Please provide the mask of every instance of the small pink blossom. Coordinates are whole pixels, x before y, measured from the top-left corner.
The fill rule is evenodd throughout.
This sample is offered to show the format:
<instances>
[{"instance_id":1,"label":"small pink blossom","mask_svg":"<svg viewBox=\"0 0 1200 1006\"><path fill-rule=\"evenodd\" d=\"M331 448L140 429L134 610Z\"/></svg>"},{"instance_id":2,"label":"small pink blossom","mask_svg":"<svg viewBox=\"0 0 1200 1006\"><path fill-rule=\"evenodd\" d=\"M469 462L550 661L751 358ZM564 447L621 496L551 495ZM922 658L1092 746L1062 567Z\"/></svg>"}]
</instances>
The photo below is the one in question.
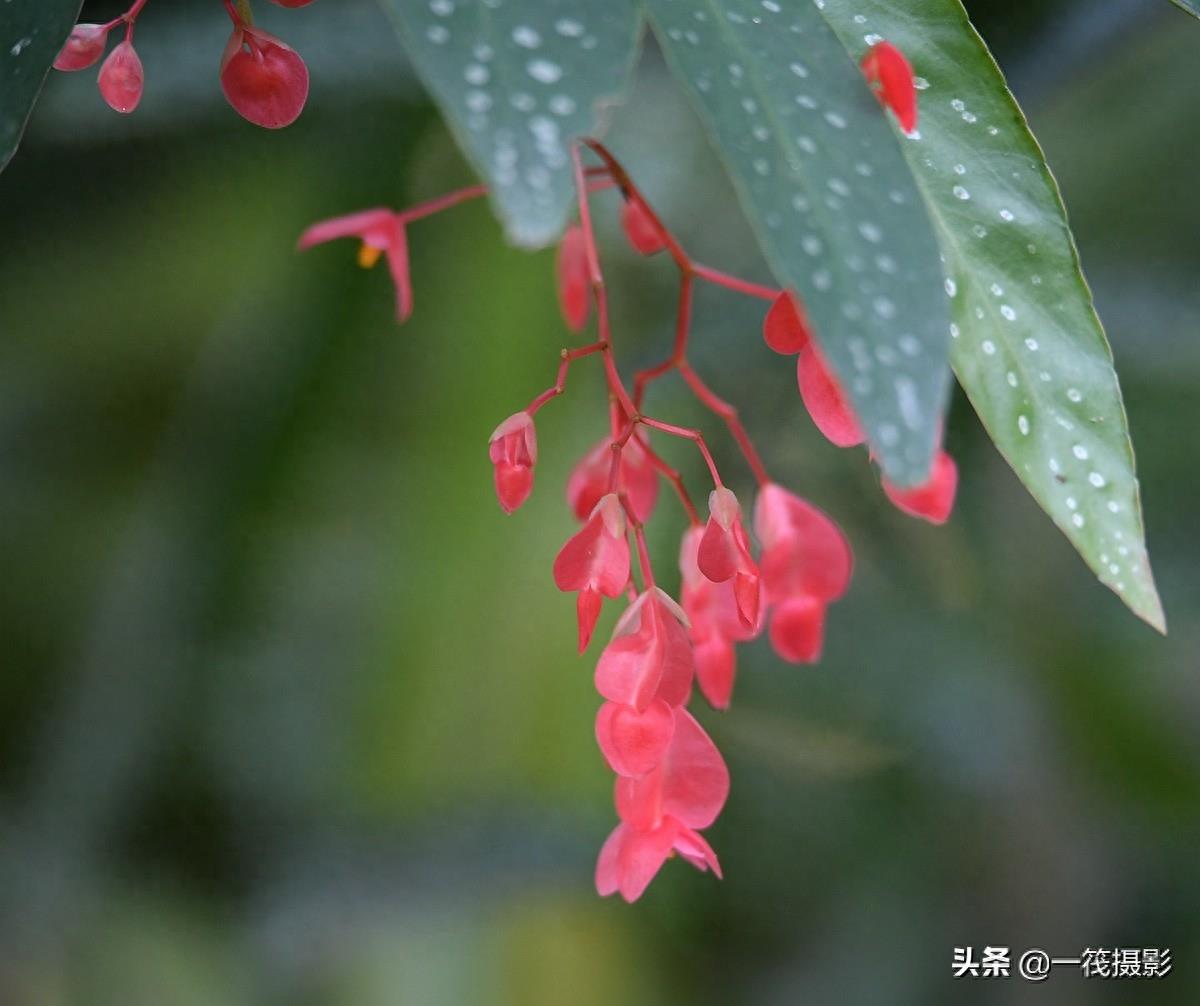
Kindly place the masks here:
<instances>
[{"instance_id":1,"label":"small pink blossom","mask_svg":"<svg viewBox=\"0 0 1200 1006\"><path fill-rule=\"evenodd\" d=\"M742 523L741 512L736 496L727 488L719 487L711 493L709 502L710 516L697 550L697 566L704 575L716 584L732 580L738 613L745 627L755 626L758 622L760 598L760 571L750 554L748 540Z\"/></svg>"},{"instance_id":2,"label":"small pink blossom","mask_svg":"<svg viewBox=\"0 0 1200 1006\"><path fill-rule=\"evenodd\" d=\"M554 562L553 575L559 589L567 592L578 591L577 607L579 652L584 652L590 640L601 608L601 595L611 598L619 597L630 580L630 553L623 509L617 494L607 494L600 499L582 528L565 543Z\"/></svg>"},{"instance_id":3,"label":"small pink blossom","mask_svg":"<svg viewBox=\"0 0 1200 1006\"><path fill-rule=\"evenodd\" d=\"M619 824L606 841L599 855L595 876L596 890L602 897L618 892L627 903L633 903L641 896L668 858L675 852L703 873L710 869L719 879L722 875L716 854L701 835L672 818L665 818L656 828L646 831L638 831L623 823Z\"/></svg>"},{"instance_id":4,"label":"small pink blossom","mask_svg":"<svg viewBox=\"0 0 1200 1006\"><path fill-rule=\"evenodd\" d=\"M700 572L696 557L705 530L700 527L688 528L683 537L680 556L682 579L681 604L690 622L689 635L692 642L697 682L706 699L714 708L725 709L729 707L736 674L736 652L734 644L754 638L761 632L766 606L760 605L758 623L747 627L739 613L732 579L716 584Z\"/></svg>"},{"instance_id":5,"label":"small pink blossom","mask_svg":"<svg viewBox=\"0 0 1200 1006\"><path fill-rule=\"evenodd\" d=\"M494 468L495 488L500 505L505 512L511 514L523 504L531 493L537 456L536 432L532 417L525 411L512 415L498 426L489 440L489 456Z\"/></svg>"},{"instance_id":6,"label":"small pink blossom","mask_svg":"<svg viewBox=\"0 0 1200 1006\"><path fill-rule=\"evenodd\" d=\"M642 713L656 697L673 706L686 703L694 673L694 663L683 611L660 589L656 587L642 593L623 614L616 627L612 639L601 655L595 673L596 688L604 698L619 704L632 706Z\"/></svg>"},{"instance_id":7,"label":"small pink blossom","mask_svg":"<svg viewBox=\"0 0 1200 1006\"><path fill-rule=\"evenodd\" d=\"M575 466L568 479L566 493L568 503L578 520L584 520L591 513L599 499L608 492L612 466L613 440L609 436L593 447ZM635 518L644 524L652 514L658 497L659 475L637 437L632 435L622 448L617 487L626 494Z\"/></svg>"},{"instance_id":8,"label":"small pink blossom","mask_svg":"<svg viewBox=\"0 0 1200 1006\"><path fill-rule=\"evenodd\" d=\"M365 268L373 267L382 255L386 255L397 294L397 313L399 322L403 322L410 316L412 309L412 292L409 271L409 258L405 225L400 216L385 208L377 208L321 221L308 228L300 237L298 247L302 250L339 238L356 237L362 241L358 257L359 265Z\"/></svg>"},{"instance_id":9,"label":"small pink blossom","mask_svg":"<svg viewBox=\"0 0 1200 1006\"><path fill-rule=\"evenodd\" d=\"M907 514L924 519L935 525L946 523L952 513L958 482L957 466L952 457L944 450L939 450L934 459L929 478L923 485L906 489L897 487L884 478L882 483L885 493L895 506Z\"/></svg>"}]
</instances>

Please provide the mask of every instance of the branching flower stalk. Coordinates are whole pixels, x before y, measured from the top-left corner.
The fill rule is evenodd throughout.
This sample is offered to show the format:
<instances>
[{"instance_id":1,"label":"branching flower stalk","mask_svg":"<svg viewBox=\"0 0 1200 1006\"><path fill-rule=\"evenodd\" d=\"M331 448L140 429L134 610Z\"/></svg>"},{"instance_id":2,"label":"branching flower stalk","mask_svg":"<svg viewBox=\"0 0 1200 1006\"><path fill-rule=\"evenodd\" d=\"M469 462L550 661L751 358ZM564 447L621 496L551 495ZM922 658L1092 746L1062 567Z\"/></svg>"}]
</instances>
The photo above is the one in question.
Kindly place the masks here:
<instances>
[{"instance_id":1,"label":"branching flower stalk","mask_svg":"<svg viewBox=\"0 0 1200 1006\"><path fill-rule=\"evenodd\" d=\"M506 513L517 511L532 492L538 451L535 418L567 389L569 374L577 362L598 356L608 396L607 435L576 464L566 486L567 502L581 526L563 545L552 568L557 587L576 596L579 651L587 650L605 599L628 602L598 660L593 680L604 701L595 720L598 745L616 777L614 796L619 822L600 852L595 876L597 891L636 900L668 857L677 854L700 869L721 873L716 854L700 833L715 821L728 795L729 773L713 742L687 710L694 682L712 707L723 710L730 705L736 670L736 645L766 632L778 656L792 663L814 663L821 656L827 608L849 588L853 562L849 543L831 518L772 479L735 406L716 393L693 367L688 355L696 288L701 282L768 303L763 338L775 352L795 357L799 392L814 422L830 441L846 448L864 443L863 430L810 331L803 306L792 292L751 282L695 260L675 237L616 158L599 142L585 138L570 148L579 219L562 236L555 263L560 306L568 328L580 334L595 313L595 339L560 351L554 382L498 426L488 441L497 497ZM671 350L659 363L635 373L628 385L618 366L604 274L593 222L592 196L611 187L621 196L621 225L631 246L642 255L667 254L678 272L678 299ZM488 192L477 184L401 211L377 208L314 224L299 239L301 249L346 236L360 239L359 263L368 268L385 256L396 288L398 318L403 322L413 310L408 247L409 225ZM645 412L648 387L672 372L678 373L700 404L723 422L757 484L752 541L737 496L728 488L702 431ZM687 517L679 558L683 588L678 602L658 587L645 532L663 479L672 487ZM895 47L882 43L868 54L863 71L906 129L915 127L917 108L910 67ZM886 494L903 510L939 524L949 516L958 479L953 460L942 450L927 485L903 491L883 482ZM712 482L703 518L680 472L662 458L653 441L661 435L693 442Z\"/></svg>"}]
</instances>

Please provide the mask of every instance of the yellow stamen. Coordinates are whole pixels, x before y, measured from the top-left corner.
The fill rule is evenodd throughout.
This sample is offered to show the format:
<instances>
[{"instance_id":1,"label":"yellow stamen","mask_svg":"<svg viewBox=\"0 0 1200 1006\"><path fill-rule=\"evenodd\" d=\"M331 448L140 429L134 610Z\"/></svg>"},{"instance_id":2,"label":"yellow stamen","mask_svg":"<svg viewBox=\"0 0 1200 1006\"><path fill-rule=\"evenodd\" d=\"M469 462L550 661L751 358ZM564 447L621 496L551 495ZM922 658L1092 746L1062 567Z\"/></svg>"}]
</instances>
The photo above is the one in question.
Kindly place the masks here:
<instances>
[{"instance_id":1,"label":"yellow stamen","mask_svg":"<svg viewBox=\"0 0 1200 1006\"><path fill-rule=\"evenodd\" d=\"M372 268L378 261L384 249L375 247L364 242L361 246L358 253L358 262L359 266L365 269Z\"/></svg>"}]
</instances>

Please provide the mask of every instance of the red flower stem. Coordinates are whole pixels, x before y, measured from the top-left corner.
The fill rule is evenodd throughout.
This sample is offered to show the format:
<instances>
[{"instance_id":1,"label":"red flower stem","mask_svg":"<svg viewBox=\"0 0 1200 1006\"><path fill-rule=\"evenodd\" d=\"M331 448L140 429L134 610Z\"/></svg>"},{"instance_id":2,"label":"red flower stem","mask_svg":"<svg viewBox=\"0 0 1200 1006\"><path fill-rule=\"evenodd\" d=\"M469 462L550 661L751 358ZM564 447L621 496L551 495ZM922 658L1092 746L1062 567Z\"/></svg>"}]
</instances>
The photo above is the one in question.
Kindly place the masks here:
<instances>
[{"instance_id":1,"label":"red flower stem","mask_svg":"<svg viewBox=\"0 0 1200 1006\"><path fill-rule=\"evenodd\" d=\"M612 453L608 487L608 492L617 492L620 472L620 465L623 449L635 430L635 425L631 422L626 427L624 431L619 437L615 437L611 445Z\"/></svg>"},{"instance_id":2,"label":"red flower stem","mask_svg":"<svg viewBox=\"0 0 1200 1006\"><path fill-rule=\"evenodd\" d=\"M757 298L772 301L779 296L781 290L750 282L698 263L692 262L690 271L698 278L722 287Z\"/></svg>"},{"instance_id":3,"label":"red flower stem","mask_svg":"<svg viewBox=\"0 0 1200 1006\"><path fill-rule=\"evenodd\" d=\"M637 421L649 427L671 435L690 440L695 443L708 467L715 486L720 489L723 484L714 460L709 450L702 434L699 430L682 427L667 423L645 416L640 416Z\"/></svg>"},{"instance_id":4,"label":"red flower stem","mask_svg":"<svg viewBox=\"0 0 1200 1006\"><path fill-rule=\"evenodd\" d=\"M630 525L634 534L643 581L643 590L651 589L656 586L651 565L643 525L632 515L632 508L623 493L620 498L630 521Z\"/></svg>"},{"instance_id":5,"label":"red flower stem","mask_svg":"<svg viewBox=\"0 0 1200 1006\"><path fill-rule=\"evenodd\" d=\"M594 343L586 346L570 350L563 348L560 353L561 361L554 384L535 398L526 409L530 416L535 415L547 402L563 393L565 389L565 383L571 363L580 358L602 351L604 347L601 343Z\"/></svg>"},{"instance_id":6,"label":"red flower stem","mask_svg":"<svg viewBox=\"0 0 1200 1006\"><path fill-rule=\"evenodd\" d=\"M672 484L690 521L693 526L699 526L702 522L698 512L685 486L680 472L669 465L657 452L652 449L644 438L639 438L639 443L653 466Z\"/></svg>"},{"instance_id":7,"label":"red flower stem","mask_svg":"<svg viewBox=\"0 0 1200 1006\"><path fill-rule=\"evenodd\" d=\"M687 360L683 359L676 365L681 376L701 402L725 422L747 461L760 486L765 486L771 481L757 451L740 419L736 408L716 395L695 372Z\"/></svg>"},{"instance_id":8,"label":"red flower stem","mask_svg":"<svg viewBox=\"0 0 1200 1006\"><path fill-rule=\"evenodd\" d=\"M465 187L399 212L396 216L405 224L430 216L461 203L486 196L490 190L486 185L479 184ZM587 173L589 180L589 192L602 191L612 187L615 183L607 176L607 170L603 168L588 168Z\"/></svg>"},{"instance_id":9,"label":"red flower stem","mask_svg":"<svg viewBox=\"0 0 1200 1006\"><path fill-rule=\"evenodd\" d=\"M580 223L585 239L585 255L594 299L596 304L599 341L602 345L606 377L610 392L616 399L631 422L637 418L637 409L627 391L616 367L611 344L611 332L606 292L595 241L588 196L587 173L584 167L578 143L571 146L579 211Z\"/></svg>"},{"instance_id":10,"label":"red flower stem","mask_svg":"<svg viewBox=\"0 0 1200 1006\"><path fill-rule=\"evenodd\" d=\"M643 404L646 387L651 383L677 367L685 358L690 326L693 283L690 274L686 273L681 275L679 302L676 325L675 342L671 356L657 365L634 374L634 400L639 408Z\"/></svg>"}]
</instances>

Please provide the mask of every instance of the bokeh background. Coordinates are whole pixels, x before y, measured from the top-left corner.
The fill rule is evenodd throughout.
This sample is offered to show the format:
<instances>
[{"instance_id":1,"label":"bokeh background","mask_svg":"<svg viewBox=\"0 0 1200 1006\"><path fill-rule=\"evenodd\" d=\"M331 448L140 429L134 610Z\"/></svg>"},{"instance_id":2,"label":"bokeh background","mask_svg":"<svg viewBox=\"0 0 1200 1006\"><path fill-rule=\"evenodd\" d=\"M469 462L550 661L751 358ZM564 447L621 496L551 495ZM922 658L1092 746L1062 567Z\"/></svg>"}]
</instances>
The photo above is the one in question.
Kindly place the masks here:
<instances>
[{"instance_id":1,"label":"bokeh background","mask_svg":"<svg viewBox=\"0 0 1200 1006\"><path fill-rule=\"evenodd\" d=\"M485 205L469 205L412 229L417 314L399 330L385 273L356 270L348 243L294 255L294 238L310 220L373 204L416 202L471 177L372 2L344 0L260 15L305 54L313 70L312 104L297 126L275 135L245 125L220 99L215 68L227 26L215 2L178 0L149 7L138 28L149 88L135 117L108 113L89 74L52 77L23 148L0 182L0 1003L60 1006L389 1004L1194 1003L1200 1000L1200 659L1198 486L1200 402L1200 201L1194 181L1200 154L1200 26L1160 0L970 0L969 9L1005 67L1060 180L1121 376L1140 464L1151 550L1172 633L1160 639L1098 585L987 441L964 399L955 400L947 437L964 475L957 515L941 530L907 519L887 505L862 454L828 447L801 411L791 370L761 345L760 306L710 289L700 295L696 364L744 413L777 477L837 515L856 545L857 581L831 617L825 661L816 669L784 667L761 641L745 651L732 712L700 715L731 763L729 806L710 834L728 876L723 884L671 862L635 908L593 894L593 857L612 824L610 777L592 741L592 660L573 654L573 599L554 590L549 564L572 526L561 489L572 462L604 431L602 382L586 360L539 419L541 456L534 499L510 519L495 506L485 445L493 426L550 383L565 333L554 304L551 256L508 249ZM648 43L631 103L614 113L610 141L684 240L705 260L760 279L767 275L702 133ZM969 943L1076 954L1086 946L1169 946L1175 972L1157 983L1103 982L1057 972L1047 985L951 980L952 947ZM655 359L671 337L671 267L634 258L602 211L619 346L629 369ZM669 381L653 397L656 412L707 426L737 489L751 488L726 439ZM665 494L651 536L668 582L682 520ZM704 477L689 451L663 445L699 488Z\"/></svg>"}]
</instances>

